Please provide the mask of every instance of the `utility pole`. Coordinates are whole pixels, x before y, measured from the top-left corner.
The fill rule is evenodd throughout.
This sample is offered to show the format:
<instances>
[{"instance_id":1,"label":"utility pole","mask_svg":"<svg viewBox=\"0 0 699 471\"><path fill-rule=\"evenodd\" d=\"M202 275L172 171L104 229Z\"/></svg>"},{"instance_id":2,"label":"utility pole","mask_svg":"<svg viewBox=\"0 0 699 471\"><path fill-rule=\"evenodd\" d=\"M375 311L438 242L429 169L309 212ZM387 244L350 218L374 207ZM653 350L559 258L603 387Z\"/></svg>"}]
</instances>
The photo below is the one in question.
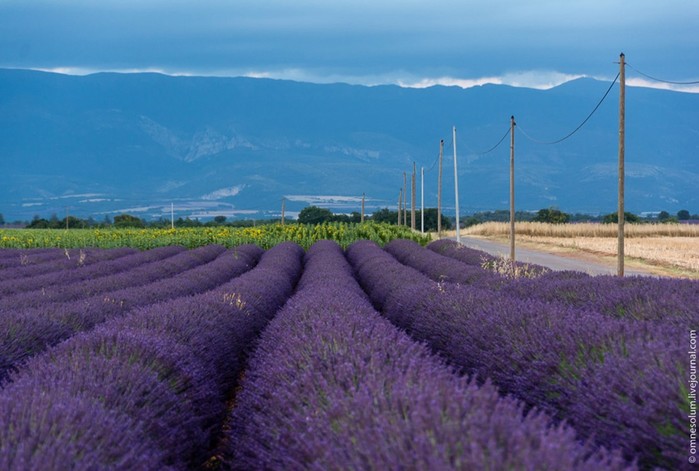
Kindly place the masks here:
<instances>
[{"instance_id":1,"label":"utility pole","mask_svg":"<svg viewBox=\"0 0 699 471\"><path fill-rule=\"evenodd\" d=\"M285 197L282 197L281 218L281 225L283 226L285 223Z\"/></svg>"},{"instance_id":2,"label":"utility pole","mask_svg":"<svg viewBox=\"0 0 699 471\"><path fill-rule=\"evenodd\" d=\"M625 150L625 56L622 52L620 55L620 90L619 113L619 131L618 166L618 258L617 273L619 277L624 277L624 227L625 223L624 206L624 190L625 170L624 166Z\"/></svg>"},{"instance_id":3,"label":"utility pole","mask_svg":"<svg viewBox=\"0 0 699 471\"><path fill-rule=\"evenodd\" d=\"M363 223L364 223L365 208L365 193L363 193L362 198L361 209L361 213L360 222Z\"/></svg>"},{"instance_id":4,"label":"utility pole","mask_svg":"<svg viewBox=\"0 0 699 471\"><path fill-rule=\"evenodd\" d=\"M421 233L424 233L424 167L421 167Z\"/></svg>"},{"instance_id":5,"label":"utility pole","mask_svg":"<svg viewBox=\"0 0 699 471\"><path fill-rule=\"evenodd\" d=\"M404 178L403 193L403 225L407 227L407 209L406 205L407 195L407 176L405 170L403 173Z\"/></svg>"},{"instance_id":6,"label":"utility pole","mask_svg":"<svg viewBox=\"0 0 699 471\"><path fill-rule=\"evenodd\" d=\"M174 229L174 203L171 203L171 229Z\"/></svg>"},{"instance_id":7,"label":"utility pole","mask_svg":"<svg viewBox=\"0 0 699 471\"><path fill-rule=\"evenodd\" d=\"M70 229L69 228L69 208L70 207L66 206L66 230Z\"/></svg>"},{"instance_id":8,"label":"utility pole","mask_svg":"<svg viewBox=\"0 0 699 471\"><path fill-rule=\"evenodd\" d=\"M397 209L398 207L398 216L397 225L400 225L401 223L401 214L402 194L402 187L399 192L398 204Z\"/></svg>"},{"instance_id":9,"label":"utility pole","mask_svg":"<svg viewBox=\"0 0 699 471\"><path fill-rule=\"evenodd\" d=\"M510 143L510 259L513 265L515 261L515 220L514 185L514 129L516 124L514 116L511 116Z\"/></svg>"},{"instance_id":10,"label":"utility pole","mask_svg":"<svg viewBox=\"0 0 699 471\"><path fill-rule=\"evenodd\" d=\"M437 226L438 238L442 237L441 236L441 217L442 185L442 167L443 153L444 141L443 138L440 142L439 158L438 175L438 194L437 217Z\"/></svg>"},{"instance_id":11,"label":"utility pole","mask_svg":"<svg viewBox=\"0 0 699 471\"><path fill-rule=\"evenodd\" d=\"M411 184L411 229L414 231L416 228L416 165L414 161L413 168Z\"/></svg>"},{"instance_id":12,"label":"utility pole","mask_svg":"<svg viewBox=\"0 0 699 471\"><path fill-rule=\"evenodd\" d=\"M454 163L454 171L455 193L455 200L456 222L456 242L460 244L460 228L459 205L458 178L457 159L456 136L456 129L454 125L453 130L453 141Z\"/></svg>"}]
</instances>

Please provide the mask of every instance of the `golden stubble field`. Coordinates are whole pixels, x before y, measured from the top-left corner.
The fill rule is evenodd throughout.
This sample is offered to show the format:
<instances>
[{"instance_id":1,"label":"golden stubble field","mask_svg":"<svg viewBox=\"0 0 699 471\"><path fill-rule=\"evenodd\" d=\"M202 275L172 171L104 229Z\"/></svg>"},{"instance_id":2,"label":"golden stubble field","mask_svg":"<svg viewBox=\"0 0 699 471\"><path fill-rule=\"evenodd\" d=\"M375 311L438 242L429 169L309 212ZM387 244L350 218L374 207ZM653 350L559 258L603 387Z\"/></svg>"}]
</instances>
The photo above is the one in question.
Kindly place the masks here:
<instances>
[{"instance_id":1,"label":"golden stubble field","mask_svg":"<svg viewBox=\"0 0 699 471\"><path fill-rule=\"evenodd\" d=\"M646 268L660 275L685 277L699 279L699 226L676 224L626 224L625 229L625 259L627 263ZM549 250L565 256L579 256L583 258L596 258L601 261L612 262L617 253L617 226L613 224L551 224L526 222L516 224L516 240L519 245L542 250ZM463 230L461 234L504 240L509 237L509 223L492 223L479 224Z\"/></svg>"}]
</instances>

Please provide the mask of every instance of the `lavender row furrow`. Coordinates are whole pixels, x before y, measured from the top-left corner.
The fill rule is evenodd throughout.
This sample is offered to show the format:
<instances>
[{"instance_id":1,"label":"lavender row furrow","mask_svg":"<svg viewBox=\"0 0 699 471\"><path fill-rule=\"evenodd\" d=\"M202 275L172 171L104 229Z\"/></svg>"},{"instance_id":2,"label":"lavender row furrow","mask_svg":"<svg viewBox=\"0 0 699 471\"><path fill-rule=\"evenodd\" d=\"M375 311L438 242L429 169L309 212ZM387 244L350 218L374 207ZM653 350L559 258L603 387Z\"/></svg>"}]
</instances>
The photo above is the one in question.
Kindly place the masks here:
<instances>
[{"instance_id":1,"label":"lavender row furrow","mask_svg":"<svg viewBox=\"0 0 699 471\"><path fill-rule=\"evenodd\" d=\"M410 267L405 266L374 244L362 242L349 246L348 257L356 269L358 279L382 313L417 339L425 342L464 372L493 381L501 390L568 422L581 434L610 449L620 448L628 459L638 459L641 466L680 469L686 465L686 434L687 398L682 389L688 377L685 347L691 326L670 322L646 321L631 322L577 307L534 299L524 299L476 286L436 283Z\"/></svg>"},{"instance_id":2,"label":"lavender row furrow","mask_svg":"<svg viewBox=\"0 0 699 471\"><path fill-rule=\"evenodd\" d=\"M0 318L0 381L4 378L23 361L78 332L89 330L97 325L115 317L121 316L133 308L180 297L202 293L217 287L242 274L256 264L262 252L258 246L248 245L221 252L216 248L220 255L212 261L180 273L176 276L148 283L144 280L134 279L134 287L105 293L79 301L64 303L55 303L31 309L5 312Z\"/></svg>"},{"instance_id":3,"label":"lavender row furrow","mask_svg":"<svg viewBox=\"0 0 699 471\"><path fill-rule=\"evenodd\" d=\"M523 278L496 283L479 284L490 289L496 289L507 295L525 299L549 301L592 310L611 316L640 320L671 320L677 322L692 322L696 324L699 320L699 282L692 280L668 279L641 277L591 276L575 272L547 272L533 279ZM431 251L467 263L475 258L478 251L464 247L452 240L440 240L430 244L426 250L408 241L401 241L388 250L401 261L409 264L436 279L429 270L430 265L442 266L444 262L439 258L429 254ZM431 256L432 260L424 262L418 266L412 259L428 260ZM469 273L473 268L472 264L464 273Z\"/></svg>"},{"instance_id":4,"label":"lavender row furrow","mask_svg":"<svg viewBox=\"0 0 699 471\"><path fill-rule=\"evenodd\" d=\"M39 290L49 287L53 288L57 285L65 285L112 275L132 269L142 264L159 260L172 256L187 249L177 246L162 247L142 252L127 248L106 249L101 253L109 255L98 258L93 256L89 258L95 263L83 265L76 264L66 269L45 273L41 266L26 267L32 269L34 273L28 277L11 278L0 283L0 296L9 296L22 292Z\"/></svg>"},{"instance_id":5,"label":"lavender row furrow","mask_svg":"<svg viewBox=\"0 0 699 471\"><path fill-rule=\"evenodd\" d=\"M452 258L443 256L426 249L411 240L396 239L385 245L385 250L403 264L410 266L423 273L435 281L466 284L490 285L505 282L503 278L492 272L485 270L478 265L468 265Z\"/></svg>"},{"instance_id":6,"label":"lavender row furrow","mask_svg":"<svg viewBox=\"0 0 699 471\"><path fill-rule=\"evenodd\" d=\"M0 260L0 279L5 279L4 270L31 265L35 265L59 260L66 258L64 249L51 248L45 249L21 249L14 252L15 257L7 257ZM69 254L78 254L78 250L70 250Z\"/></svg>"},{"instance_id":7,"label":"lavender row furrow","mask_svg":"<svg viewBox=\"0 0 699 471\"><path fill-rule=\"evenodd\" d=\"M581 445L570 427L552 425L545 414L534 411L524 414L522 404L512 398L501 398L493 387L487 384L482 386L456 375L422 345L413 341L383 318L374 310L354 278L351 269L337 244L325 240L315 244L307 253L304 271L296 293L265 330L252 359L232 414L227 466L236 469L563 469L626 469L619 455Z\"/></svg>"},{"instance_id":8,"label":"lavender row furrow","mask_svg":"<svg viewBox=\"0 0 699 471\"><path fill-rule=\"evenodd\" d=\"M449 239L439 239L428 244L427 248L439 254L453 258L471 266L480 266L485 262L493 261L497 258L485 252L467 247Z\"/></svg>"},{"instance_id":9,"label":"lavender row furrow","mask_svg":"<svg viewBox=\"0 0 699 471\"><path fill-rule=\"evenodd\" d=\"M147 262L138 265L129 270L65 285L43 286L31 291L25 291L0 300L0 312L9 309L15 310L45 305L49 303L76 301L107 292L141 285L172 276L209 262L214 259L226 250L222 245L209 245L190 250L183 250L179 247L156 249L154 253L145 256Z\"/></svg>"},{"instance_id":10,"label":"lavender row furrow","mask_svg":"<svg viewBox=\"0 0 699 471\"><path fill-rule=\"evenodd\" d=\"M20 266L13 269L9 269L3 270L3 274L0 278L0 288L9 281L14 281L18 283L32 282L35 277L50 274L58 274L76 269L82 269L101 262L106 262L139 252L135 249L125 247L121 247L117 249L90 249L66 250L63 257L52 261L35 265Z\"/></svg>"},{"instance_id":11,"label":"lavender row furrow","mask_svg":"<svg viewBox=\"0 0 699 471\"><path fill-rule=\"evenodd\" d=\"M13 382L0 393L0 468L11 471L28 469L63 470L68 462L72 470L113 469L162 470L167 469L198 469L210 455L211 449L226 413L226 400L240 372L242 356L260 330L291 294L302 268L302 249L294 244L282 244L264 253L256 267L213 292L141 308L126 316L107 322L91 332L80 334L27 363L13 378Z\"/></svg>"},{"instance_id":12,"label":"lavender row furrow","mask_svg":"<svg viewBox=\"0 0 699 471\"><path fill-rule=\"evenodd\" d=\"M8 248L0 248L0 262L4 262L5 261L13 258L19 255L24 249Z\"/></svg>"},{"instance_id":13,"label":"lavender row furrow","mask_svg":"<svg viewBox=\"0 0 699 471\"><path fill-rule=\"evenodd\" d=\"M53 263L62 261L68 258L66 254L71 257L79 255L79 249L61 249L52 248L48 249L23 249L15 251L15 257L10 257L0 260L0 280L4 280L9 278L14 270L34 266L49 266Z\"/></svg>"},{"instance_id":14,"label":"lavender row furrow","mask_svg":"<svg viewBox=\"0 0 699 471\"><path fill-rule=\"evenodd\" d=\"M513 280L507 287L507 293L522 299L533 299L560 303L579 308L593 309L608 316L632 320L651 320L698 326L699 322L699 281L683 279L668 279L645 277L620 277L608 275L597 276L577 279L550 273L537 280Z\"/></svg>"}]
</instances>

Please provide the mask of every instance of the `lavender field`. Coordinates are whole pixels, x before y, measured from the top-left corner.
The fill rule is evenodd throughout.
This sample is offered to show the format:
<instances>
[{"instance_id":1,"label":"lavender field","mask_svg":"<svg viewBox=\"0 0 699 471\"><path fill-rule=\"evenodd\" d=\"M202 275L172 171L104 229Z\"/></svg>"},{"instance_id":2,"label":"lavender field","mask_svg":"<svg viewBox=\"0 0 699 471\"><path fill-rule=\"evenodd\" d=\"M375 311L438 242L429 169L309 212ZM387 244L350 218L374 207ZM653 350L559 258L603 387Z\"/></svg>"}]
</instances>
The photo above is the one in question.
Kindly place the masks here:
<instances>
[{"instance_id":1,"label":"lavender field","mask_svg":"<svg viewBox=\"0 0 699 471\"><path fill-rule=\"evenodd\" d=\"M696 332L699 328L699 281L616 277L530 269L526 278L511 278L482 267L488 256L443 239L425 247L407 240L395 240L382 247L371 241L357 241L344 250L334 241L318 241L307 250L289 241L264 250L252 244L228 248L212 245L190 250L175 246L139 251L131 249L0 249L0 470L184 469L422 469L559 470L690 469L696 446L689 440L696 420L696 367Z\"/></svg>"}]
</instances>

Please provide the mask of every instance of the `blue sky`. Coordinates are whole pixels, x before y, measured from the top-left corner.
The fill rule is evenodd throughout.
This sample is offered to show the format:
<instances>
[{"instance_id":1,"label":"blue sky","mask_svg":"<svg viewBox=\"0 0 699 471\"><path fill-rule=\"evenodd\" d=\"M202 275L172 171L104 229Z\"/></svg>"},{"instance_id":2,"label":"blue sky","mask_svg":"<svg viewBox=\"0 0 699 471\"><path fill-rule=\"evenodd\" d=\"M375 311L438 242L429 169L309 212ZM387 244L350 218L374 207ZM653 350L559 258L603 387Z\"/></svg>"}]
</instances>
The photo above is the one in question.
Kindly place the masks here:
<instances>
[{"instance_id":1,"label":"blue sky","mask_svg":"<svg viewBox=\"0 0 699 471\"><path fill-rule=\"evenodd\" d=\"M695 0L498 0L480 1L426 0L195 0L0 0L0 67L31 68L81 74L99 71L157 71L171 74L273 77L315 82L343 82L361 84L399 84L411 87L438 84L469 86L488 82L545 88L582 75L611 80L616 75L618 55L623 51L630 65L650 75L676 81L699 81L699 1ZM630 85L649 83L632 70L627 72ZM699 93L699 85L688 88Z\"/></svg>"}]
</instances>

